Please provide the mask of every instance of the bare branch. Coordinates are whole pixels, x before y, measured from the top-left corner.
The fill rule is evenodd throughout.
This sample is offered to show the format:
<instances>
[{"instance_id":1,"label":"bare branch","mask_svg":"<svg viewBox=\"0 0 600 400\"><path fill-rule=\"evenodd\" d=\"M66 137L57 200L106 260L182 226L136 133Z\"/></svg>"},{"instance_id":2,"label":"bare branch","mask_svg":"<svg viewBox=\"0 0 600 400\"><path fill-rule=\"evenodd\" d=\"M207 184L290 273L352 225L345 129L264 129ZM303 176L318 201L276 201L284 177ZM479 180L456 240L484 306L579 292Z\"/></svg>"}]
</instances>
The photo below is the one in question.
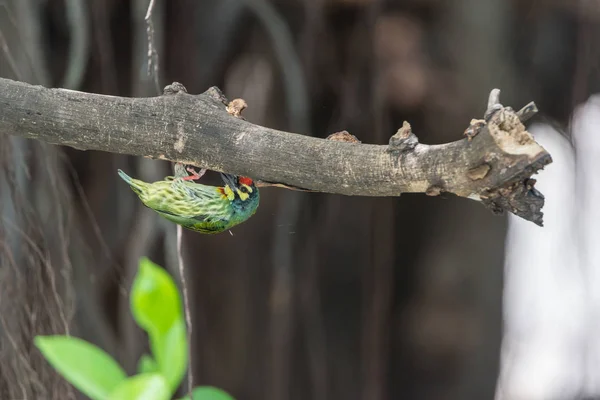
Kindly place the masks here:
<instances>
[{"instance_id":1,"label":"bare branch","mask_svg":"<svg viewBox=\"0 0 600 400\"><path fill-rule=\"evenodd\" d=\"M186 270L184 260L183 261L182 244L183 230L181 226L177 224L177 246L178 264L183 293L185 313L185 318L187 325L187 330L186 335L188 348L187 351L188 355L187 384L187 389L190 399L192 395L193 381L192 334L192 330L193 328L190 309L190 304L186 278L185 273Z\"/></svg>"},{"instance_id":2,"label":"bare branch","mask_svg":"<svg viewBox=\"0 0 600 400\"><path fill-rule=\"evenodd\" d=\"M394 135L391 146L343 142L309 137L262 127L232 116L226 111L227 101L217 88L212 88L200 95L191 95L180 89L175 95L148 98L127 98L92 94L62 89L49 89L0 78L0 131L6 133L86 150L99 150L168 160L299 188L348 195L373 196L396 196L408 192L433 194L450 193L480 201L495 212L508 211L541 225L543 198L529 178L551 161L551 157L524 128L517 114L511 108L493 105L494 112L486 111L486 120L471 138L440 145L413 144L402 146L402 136L414 143L413 133L407 125L398 136Z\"/></svg>"},{"instance_id":3,"label":"bare branch","mask_svg":"<svg viewBox=\"0 0 600 400\"><path fill-rule=\"evenodd\" d=\"M79 88L84 77L89 56L90 50L90 35L89 31L90 23L86 2L82 0L69 0L65 3L67 12L67 16L70 33L68 62L66 71L61 86L66 88L73 89Z\"/></svg>"},{"instance_id":4,"label":"bare branch","mask_svg":"<svg viewBox=\"0 0 600 400\"><path fill-rule=\"evenodd\" d=\"M16 62L9 48L5 38L2 31L0 29L0 47L5 56L7 61L9 64L12 71L17 79L22 80L21 74Z\"/></svg>"},{"instance_id":5,"label":"bare branch","mask_svg":"<svg viewBox=\"0 0 600 400\"><path fill-rule=\"evenodd\" d=\"M152 14L155 4L155 0L150 0L145 19L147 26L147 35L148 51L147 55L148 61L148 68L147 72L149 77L153 76L157 93L160 93L159 75L159 58L158 54L154 45L154 27L152 19Z\"/></svg>"},{"instance_id":6,"label":"bare branch","mask_svg":"<svg viewBox=\"0 0 600 400\"><path fill-rule=\"evenodd\" d=\"M187 270L183 257L182 245L183 241L183 229L181 225L177 225L176 233L177 235L177 254L178 266L182 288L184 303L184 312L187 328L186 335L188 346L187 352L188 358L187 381L187 389L189 397L192 398L193 382L193 368L192 333L193 329L190 302L188 293L187 278L185 272ZM188 93L183 85L176 82L164 88L163 94L166 96L173 96L179 93ZM176 162L173 166L175 177L184 177L188 176L188 172L183 164ZM154 0L151 0L148 13L149 14ZM158 85L157 75L155 73L155 81ZM180 143L183 147L186 143L182 141ZM204 175L205 170L200 174Z\"/></svg>"}]
</instances>

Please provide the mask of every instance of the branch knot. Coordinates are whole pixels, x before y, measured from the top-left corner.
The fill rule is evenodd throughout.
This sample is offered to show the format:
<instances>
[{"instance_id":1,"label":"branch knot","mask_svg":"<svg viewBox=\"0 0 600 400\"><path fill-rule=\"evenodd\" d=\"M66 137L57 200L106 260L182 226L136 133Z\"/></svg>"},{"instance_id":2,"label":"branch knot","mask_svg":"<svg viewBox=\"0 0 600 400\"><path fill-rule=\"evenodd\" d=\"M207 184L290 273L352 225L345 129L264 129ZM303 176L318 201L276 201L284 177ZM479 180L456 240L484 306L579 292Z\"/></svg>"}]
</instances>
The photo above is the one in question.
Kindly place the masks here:
<instances>
[{"instance_id":1,"label":"branch knot","mask_svg":"<svg viewBox=\"0 0 600 400\"><path fill-rule=\"evenodd\" d=\"M412 131L411 125L405 120L402 127L390 138L388 147L387 151L396 153L398 152L402 152L414 149L419 142L417 137Z\"/></svg>"},{"instance_id":2,"label":"branch knot","mask_svg":"<svg viewBox=\"0 0 600 400\"><path fill-rule=\"evenodd\" d=\"M241 114L243 110L245 110L248 106L244 99L238 98L233 100L227 105L226 109L229 114L237 118L239 118L244 119Z\"/></svg>"},{"instance_id":3,"label":"branch knot","mask_svg":"<svg viewBox=\"0 0 600 400\"><path fill-rule=\"evenodd\" d=\"M202 94L205 95L220 103L225 104L223 105L228 105L229 102L228 102L227 98L219 88L215 86L211 87Z\"/></svg>"},{"instance_id":4,"label":"branch knot","mask_svg":"<svg viewBox=\"0 0 600 400\"><path fill-rule=\"evenodd\" d=\"M174 82L171 84L166 86L163 91L163 95L173 95L179 93L187 93L187 89L184 86L184 85L178 82Z\"/></svg>"},{"instance_id":5,"label":"branch knot","mask_svg":"<svg viewBox=\"0 0 600 400\"><path fill-rule=\"evenodd\" d=\"M337 132L329 135L326 139L329 140L342 142L353 143L361 143L361 141L357 139L357 137L351 134L348 131L344 130L343 131Z\"/></svg>"}]
</instances>

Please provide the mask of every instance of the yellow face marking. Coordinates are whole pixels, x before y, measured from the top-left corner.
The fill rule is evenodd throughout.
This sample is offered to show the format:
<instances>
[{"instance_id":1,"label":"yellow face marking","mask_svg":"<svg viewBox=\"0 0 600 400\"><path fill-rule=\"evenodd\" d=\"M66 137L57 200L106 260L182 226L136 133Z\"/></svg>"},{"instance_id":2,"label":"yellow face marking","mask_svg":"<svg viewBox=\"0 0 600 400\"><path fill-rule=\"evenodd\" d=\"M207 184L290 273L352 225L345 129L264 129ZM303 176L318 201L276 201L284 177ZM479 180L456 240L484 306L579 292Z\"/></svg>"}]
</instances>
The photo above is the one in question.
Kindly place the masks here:
<instances>
[{"instance_id":1,"label":"yellow face marking","mask_svg":"<svg viewBox=\"0 0 600 400\"><path fill-rule=\"evenodd\" d=\"M224 193L228 200L232 201L235 199L235 195L232 190L228 185L225 185L223 189ZM238 191L239 193L239 190Z\"/></svg>"},{"instance_id":2,"label":"yellow face marking","mask_svg":"<svg viewBox=\"0 0 600 400\"><path fill-rule=\"evenodd\" d=\"M242 201L244 201L248 199L249 195L248 193L245 193L239 189L237 189L238 196L239 196Z\"/></svg>"},{"instance_id":3,"label":"yellow face marking","mask_svg":"<svg viewBox=\"0 0 600 400\"><path fill-rule=\"evenodd\" d=\"M248 199L249 198L249 194L252 193L252 188L244 184L241 184L239 189L237 189L238 196L239 196L242 201L244 201Z\"/></svg>"}]
</instances>

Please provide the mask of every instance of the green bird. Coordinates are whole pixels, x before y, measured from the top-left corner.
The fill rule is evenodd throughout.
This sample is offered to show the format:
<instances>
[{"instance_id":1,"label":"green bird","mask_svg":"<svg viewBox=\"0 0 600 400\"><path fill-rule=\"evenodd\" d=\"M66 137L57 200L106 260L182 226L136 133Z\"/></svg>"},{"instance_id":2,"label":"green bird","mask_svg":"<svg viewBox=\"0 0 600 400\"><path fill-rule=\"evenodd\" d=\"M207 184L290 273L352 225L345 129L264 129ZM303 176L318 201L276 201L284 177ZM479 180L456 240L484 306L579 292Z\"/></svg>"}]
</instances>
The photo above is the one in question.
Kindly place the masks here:
<instances>
[{"instance_id":1,"label":"green bird","mask_svg":"<svg viewBox=\"0 0 600 400\"><path fill-rule=\"evenodd\" d=\"M202 176L188 168L195 175L168 177L163 180L152 183L148 183L132 178L119 169L118 174L131 188L138 196L145 206L155 211L161 216L186 228L198 232L208 234L216 234L229 229L245 221L255 214L259 204L259 190L251 178L220 173L225 185L222 187L208 186L189 181L198 179Z\"/></svg>"}]
</instances>

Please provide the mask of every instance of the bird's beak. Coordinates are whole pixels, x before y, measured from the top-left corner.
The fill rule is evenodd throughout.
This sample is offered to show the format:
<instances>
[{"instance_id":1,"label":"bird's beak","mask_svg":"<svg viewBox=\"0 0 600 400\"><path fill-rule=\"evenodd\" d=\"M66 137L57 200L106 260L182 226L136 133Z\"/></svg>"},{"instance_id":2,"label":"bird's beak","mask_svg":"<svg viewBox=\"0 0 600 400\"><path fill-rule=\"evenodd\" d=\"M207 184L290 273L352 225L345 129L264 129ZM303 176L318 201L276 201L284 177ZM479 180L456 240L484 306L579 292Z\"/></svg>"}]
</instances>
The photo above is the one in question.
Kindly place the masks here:
<instances>
[{"instance_id":1,"label":"bird's beak","mask_svg":"<svg viewBox=\"0 0 600 400\"><path fill-rule=\"evenodd\" d=\"M226 174L222 173L220 174L223 181L233 190L237 188L236 180L236 176L234 175Z\"/></svg>"}]
</instances>

